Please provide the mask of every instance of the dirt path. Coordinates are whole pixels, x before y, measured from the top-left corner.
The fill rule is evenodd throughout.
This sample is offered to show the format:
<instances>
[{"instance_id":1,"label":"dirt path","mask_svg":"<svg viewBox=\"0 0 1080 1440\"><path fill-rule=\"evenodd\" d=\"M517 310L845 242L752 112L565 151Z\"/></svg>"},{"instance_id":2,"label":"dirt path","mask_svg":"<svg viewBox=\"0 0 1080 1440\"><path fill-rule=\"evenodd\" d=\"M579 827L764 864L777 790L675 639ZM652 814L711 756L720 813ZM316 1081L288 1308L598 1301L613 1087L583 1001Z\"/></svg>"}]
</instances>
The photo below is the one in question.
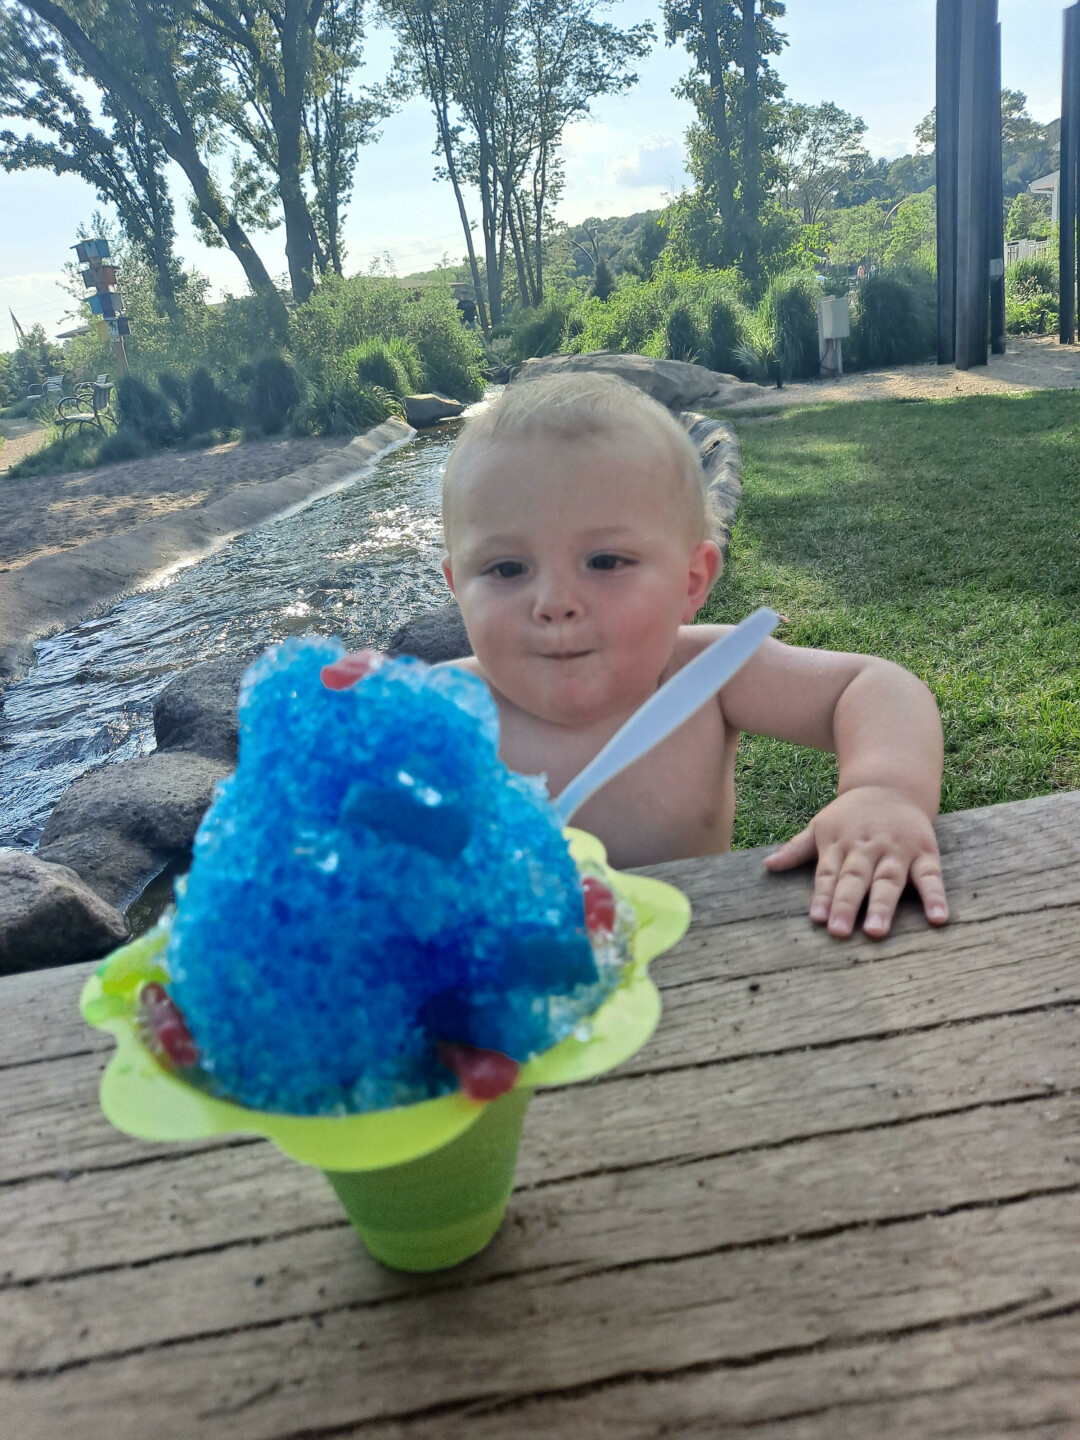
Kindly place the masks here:
<instances>
[{"instance_id":1,"label":"dirt path","mask_svg":"<svg viewBox=\"0 0 1080 1440\"><path fill-rule=\"evenodd\" d=\"M813 403L893 399L950 399L977 394L1012 393L1051 388L1080 388L1080 345L1062 346L1055 337L1040 337L1009 337L1006 356L991 356L988 365L963 372L931 362L878 371L856 372L835 380L786 383L782 390L763 389L760 396L738 405L738 413Z\"/></svg>"},{"instance_id":2,"label":"dirt path","mask_svg":"<svg viewBox=\"0 0 1080 1440\"><path fill-rule=\"evenodd\" d=\"M50 430L35 419L0 420L0 435L5 440L0 449L0 476L5 475L8 469L34 451L40 448L49 440Z\"/></svg>"}]
</instances>

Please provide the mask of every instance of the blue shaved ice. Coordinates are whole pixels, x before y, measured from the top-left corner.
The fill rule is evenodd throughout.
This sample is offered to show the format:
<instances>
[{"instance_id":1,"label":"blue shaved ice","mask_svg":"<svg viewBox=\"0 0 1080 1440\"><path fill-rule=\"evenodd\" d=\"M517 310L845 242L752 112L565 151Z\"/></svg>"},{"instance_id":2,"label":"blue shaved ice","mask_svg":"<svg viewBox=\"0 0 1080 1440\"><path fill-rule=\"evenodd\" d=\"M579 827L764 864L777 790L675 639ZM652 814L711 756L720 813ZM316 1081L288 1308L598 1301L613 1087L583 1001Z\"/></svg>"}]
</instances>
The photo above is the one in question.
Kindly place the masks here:
<instances>
[{"instance_id":1,"label":"blue shaved ice","mask_svg":"<svg viewBox=\"0 0 1080 1440\"><path fill-rule=\"evenodd\" d=\"M498 713L486 687L476 676L406 658L385 662L346 691L324 687L319 671L346 653L339 641L304 638L268 651L247 671L241 691L239 766L220 786L196 837L193 864L173 922L167 957L171 991L186 1019L213 1087L255 1108L300 1114L338 1114L410 1103L454 1090L458 1081L435 1057L438 1040L500 1050L521 1062L573 1032L619 982L619 965L597 961L585 931L580 877L540 780L512 773L497 757Z\"/></svg>"}]
</instances>

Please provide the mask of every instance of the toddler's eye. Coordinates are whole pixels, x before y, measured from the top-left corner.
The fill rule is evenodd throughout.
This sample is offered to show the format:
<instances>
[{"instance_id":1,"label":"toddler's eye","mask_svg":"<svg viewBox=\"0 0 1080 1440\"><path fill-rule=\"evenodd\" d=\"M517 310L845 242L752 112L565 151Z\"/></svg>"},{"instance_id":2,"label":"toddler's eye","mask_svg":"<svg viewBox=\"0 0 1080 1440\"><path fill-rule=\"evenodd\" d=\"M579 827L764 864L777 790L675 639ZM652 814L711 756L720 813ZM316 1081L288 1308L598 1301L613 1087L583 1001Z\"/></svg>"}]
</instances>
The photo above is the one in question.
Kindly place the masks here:
<instances>
[{"instance_id":1,"label":"toddler's eye","mask_svg":"<svg viewBox=\"0 0 1080 1440\"><path fill-rule=\"evenodd\" d=\"M525 567L521 562L513 561L503 561L495 564L485 573L504 579L517 578L525 572Z\"/></svg>"},{"instance_id":2,"label":"toddler's eye","mask_svg":"<svg viewBox=\"0 0 1080 1440\"><path fill-rule=\"evenodd\" d=\"M590 557L588 564L591 569L603 571L613 571L624 565L629 563L624 557L614 554L605 552Z\"/></svg>"}]
</instances>

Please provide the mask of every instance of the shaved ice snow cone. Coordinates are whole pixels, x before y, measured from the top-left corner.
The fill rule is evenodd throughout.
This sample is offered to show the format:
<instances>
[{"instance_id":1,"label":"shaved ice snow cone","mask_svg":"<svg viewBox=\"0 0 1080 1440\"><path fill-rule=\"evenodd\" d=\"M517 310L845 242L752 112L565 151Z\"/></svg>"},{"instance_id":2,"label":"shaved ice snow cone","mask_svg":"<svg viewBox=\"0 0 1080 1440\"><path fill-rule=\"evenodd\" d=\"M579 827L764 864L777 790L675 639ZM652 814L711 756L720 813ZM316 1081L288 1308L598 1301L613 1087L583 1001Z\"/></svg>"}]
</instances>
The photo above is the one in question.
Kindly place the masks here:
<instances>
[{"instance_id":1,"label":"shaved ice snow cone","mask_svg":"<svg viewBox=\"0 0 1080 1440\"><path fill-rule=\"evenodd\" d=\"M624 1061L648 1040L660 1016L660 1001L647 964L681 937L690 917L686 897L663 883L610 870L598 839L563 827L540 779L513 774L497 756L498 714L489 691L477 677L411 660L345 655L341 642L312 638L271 649L247 671L241 690L239 767L219 788L195 840L193 862L173 917L110 956L86 985L81 1005L87 1022L116 1036L117 1050L101 1081L101 1108L118 1129L147 1140L185 1141L238 1131L265 1136L296 1161L323 1170L372 1255L390 1267L418 1271L448 1267L480 1251L496 1233L510 1197L525 1112L534 1088L588 1079Z\"/></svg>"},{"instance_id":2,"label":"shaved ice snow cone","mask_svg":"<svg viewBox=\"0 0 1080 1440\"><path fill-rule=\"evenodd\" d=\"M398 1108L341 1116L283 1114L253 1109L212 1093L154 1051L139 1021L139 992L167 977L161 961L167 938L162 930L140 937L109 956L85 986L81 1004L86 1022L115 1036L118 1048L100 1082L102 1111L120 1130L141 1139L178 1143L236 1132L263 1135L293 1159L324 1171L370 1254L386 1266L403 1271L430 1271L454 1266L481 1251L498 1231L513 1189L515 1165L527 1107L536 1086L566 1085L597 1076L628 1059L649 1040L660 1017L660 997L648 973L649 962L678 941L689 924L690 904L675 887L644 877L607 870L605 877L634 912L636 922L625 976L617 989L572 1035L523 1064L513 1089L489 1103L472 1101L461 1091ZM604 849L594 837L568 830L572 851L579 862L604 863Z\"/></svg>"}]
</instances>

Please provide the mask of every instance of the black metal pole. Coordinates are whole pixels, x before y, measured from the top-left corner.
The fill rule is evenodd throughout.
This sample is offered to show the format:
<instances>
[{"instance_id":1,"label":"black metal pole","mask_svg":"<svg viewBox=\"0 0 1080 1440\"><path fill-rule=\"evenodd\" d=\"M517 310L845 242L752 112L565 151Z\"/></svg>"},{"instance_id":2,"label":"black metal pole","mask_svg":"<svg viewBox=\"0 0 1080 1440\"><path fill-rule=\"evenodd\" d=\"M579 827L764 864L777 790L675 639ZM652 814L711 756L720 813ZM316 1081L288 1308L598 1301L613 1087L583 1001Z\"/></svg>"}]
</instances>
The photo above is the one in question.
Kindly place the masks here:
<instances>
[{"instance_id":1,"label":"black metal pole","mask_svg":"<svg viewBox=\"0 0 1080 1440\"><path fill-rule=\"evenodd\" d=\"M936 101L936 198L938 321L938 364L952 364L955 358L957 247L957 137L959 102L959 51L961 0L937 0Z\"/></svg>"},{"instance_id":2,"label":"black metal pole","mask_svg":"<svg viewBox=\"0 0 1080 1440\"><path fill-rule=\"evenodd\" d=\"M989 205L991 174L991 149L988 119L993 78L993 33L996 22L996 0L962 0L960 35L960 94L958 134L956 340L955 366L960 370L987 363L989 316Z\"/></svg>"},{"instance_id":3,"label":"black metal pole","mask_svg":"<svg viewBox=\"0 0 1080 1440\"><path fill-rule=\"evenodd\" d=\"M1065 345L1073 342L1076 329L1076 272L1077 153L1080 136L1080 10L1080 4L1075 4L1064 11L1063 79L1060 148L1059 232L1059 340Z\"/></svg>"},{"instance_id":4,"label":"black metal pole","mask_svg":"<svg viewBox=\"0 0 1080 1440\"><path fill-rule=\"evenodd\" d=\"M1001 79L1001 23L994 26L994 57L989 119L991 156L990 214L990 327L991 347L993 354L1004 354L1006 350L1006 328L1004 262L1004 213L1002 155Z\"/></svg>"}]
</instances>

